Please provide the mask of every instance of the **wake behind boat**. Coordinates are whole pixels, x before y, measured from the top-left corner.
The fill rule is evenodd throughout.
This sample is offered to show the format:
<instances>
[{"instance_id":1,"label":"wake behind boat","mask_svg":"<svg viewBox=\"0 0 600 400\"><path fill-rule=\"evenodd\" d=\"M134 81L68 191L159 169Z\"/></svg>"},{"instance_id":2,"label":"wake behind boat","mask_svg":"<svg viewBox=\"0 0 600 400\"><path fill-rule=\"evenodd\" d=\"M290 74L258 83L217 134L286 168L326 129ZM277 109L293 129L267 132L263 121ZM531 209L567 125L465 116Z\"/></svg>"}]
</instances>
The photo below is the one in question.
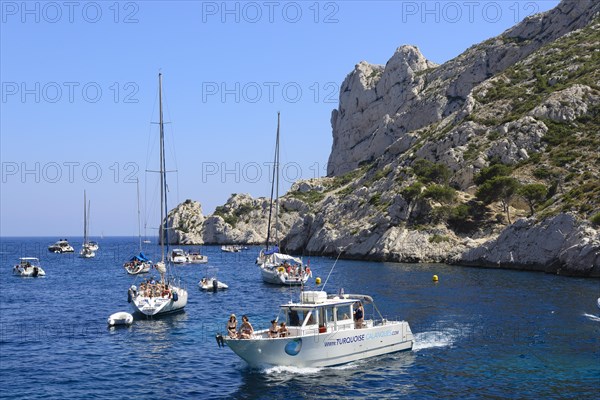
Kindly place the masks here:
<instances>
[{"instance_id":1,"label":"wake behind boat","mask_svg":"<svg viewBox=\"0 0 600 400\"><path fill-rule=\"evenodd\" d=\"M285 322L279 330L267 329L254 332L249 339L217 336L217 340L224 340L235 353L253 367L278 366L311 367L321 367L338 365L375 356L413 349L414 337L407 321L388 321L379 314L380 319L364 319L363 303L373 304L373 316L377 310L370 295L328 295L323 291L306 291L301 294L300 302L280 305L280 316L273 322L276 327L278 322Z\"/></svg>"}]
</instances>

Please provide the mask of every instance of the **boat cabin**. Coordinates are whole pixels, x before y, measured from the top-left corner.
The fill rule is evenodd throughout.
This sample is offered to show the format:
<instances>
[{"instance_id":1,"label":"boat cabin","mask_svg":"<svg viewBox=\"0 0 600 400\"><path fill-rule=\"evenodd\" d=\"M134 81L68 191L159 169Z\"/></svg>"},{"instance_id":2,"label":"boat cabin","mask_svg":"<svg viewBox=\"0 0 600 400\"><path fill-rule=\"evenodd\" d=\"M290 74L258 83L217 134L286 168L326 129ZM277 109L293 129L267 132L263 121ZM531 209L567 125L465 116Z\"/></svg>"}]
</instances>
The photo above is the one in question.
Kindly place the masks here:
<instances>
[{"instance_id":1,"label":"boat cabin","mask_svg":"<svg viewBox=\"0 0 600 400\"><path fill-rule=\"evenodd\" d=\"M355 306L357 302L368 301L373 301L369 296L349 295L332 295L328 296L326 292L322 291L306 291L301 294L301 303L289 303L280 306L280 312L277 319L278 323L285 322L287 327L288 335L284 335L290 337L329 333L342 330L356 329L353 318ZM373 321L369 320L364 323L362 327L373 327Z\"/></svg>"}]
</instances>

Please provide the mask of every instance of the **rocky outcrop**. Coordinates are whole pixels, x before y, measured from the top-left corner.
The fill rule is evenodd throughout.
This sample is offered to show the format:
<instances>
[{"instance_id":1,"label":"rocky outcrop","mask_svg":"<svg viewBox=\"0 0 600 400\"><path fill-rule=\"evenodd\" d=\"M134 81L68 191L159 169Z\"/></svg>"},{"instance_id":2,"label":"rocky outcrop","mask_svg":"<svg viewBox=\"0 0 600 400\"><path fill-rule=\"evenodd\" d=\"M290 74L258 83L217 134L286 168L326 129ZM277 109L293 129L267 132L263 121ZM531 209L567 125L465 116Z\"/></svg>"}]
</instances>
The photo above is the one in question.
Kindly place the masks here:
<instances>
[{"instance_id":1,"label":"rocky outcrop","mask_svg":"<svg viewBox=\"0 0 600 400\"><path fill-rule=\"evenodd\" d=\"M600 165L598 161L598 131L600 111L600 71L597 67L600 42L600 19L591 20L600 8L600 2L565 0L554 10L529 18L500 36L473 47L440 67L426 60L414 46L401 46L384 67L361 62L342 84L339 108L331 114L334 140L327 177L296 182L280 202L278 227L286 252L402 262L442 262L469 265L529 269L580 276L598 276L598 233L587 221L600 221ZM181 205L169 221L181 243L262 243L266 240L270 201L237 193L205 220L199 206ZM195 226L181 221L195 217ZM507 226L509 215L517 223ZM504 166L486 168L498 162ZM502 176L489 176L493 170Z\"/></svg>"},{"instance_id":2,"label":"rocky outcrop","mask_svg":"<svg viewBox=\"0 0 600 400\"><path fill-rule=\"evenodd\" d=\"M188 199L169 212L167 216L168 237L171 244L203 244L202 233L202 226L205 220L202 211L200 202Z\"/></svg>"},{"instance_id":3,"label":"rocky outcrop","mask_svg":"<svg viewBox=\"0 0 600 400\"><path fill-rule=\"evenodd\" d=\"M573 215L564 213L538 223L533 219L521 219L505 229L497 238L486 243L479 247L467 251L457 260L459 264L479 266L535 270L567 275L580 276L600 277L600 233L592 228L588 224L582 223Z\"/></svg>"},{"instance_id":4,"label":"rocky outcrop","mask_svg":"<svg viewBox=\"0 0 600 400\"><path fill-rule=\"evenodd\" d=\"M329 176L341 175L384 154L389 146L410 132L440 121L469 104L469 96L474 87L528 56L543 46L572 31L588 25L600 10L600 2L593 0L564 0L555 8L547 12L530 17L498 37L472 47L464 53L440 66L429 61L413 46L401 46L384 67L361 62L345 79L340 90L339 108L332 112L333 143L327 171Z\"/></svg>"}]
</instances>

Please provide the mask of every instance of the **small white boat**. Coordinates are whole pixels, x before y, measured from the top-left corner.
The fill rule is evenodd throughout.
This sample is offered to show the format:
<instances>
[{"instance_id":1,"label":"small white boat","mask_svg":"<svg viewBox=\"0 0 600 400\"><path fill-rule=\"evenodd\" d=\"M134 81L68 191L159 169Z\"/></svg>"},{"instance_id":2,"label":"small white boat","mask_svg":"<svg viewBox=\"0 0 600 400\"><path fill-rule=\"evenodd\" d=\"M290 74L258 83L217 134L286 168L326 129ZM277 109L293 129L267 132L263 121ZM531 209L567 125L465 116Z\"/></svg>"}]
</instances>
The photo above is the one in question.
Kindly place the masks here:
<instances>
[{"instance_id":1,"label":"small white boat","mask_svg":"<svg viewBox=\"0 0 600 400\"><path fill-rule=\"evenodd\" d=\"M125 312L118 312L113 314L108 317L107 322L109 326L126 325L131 325L133 322L133 318L132 314Z\"/></svg>"},{"instance_id":2,"label":"small white boat","mask_svg":"<svg viewBox=\"0 0 600 400\"><path fill-rule=\"evenodd\" d=\"M239 246L235 245L224 245L220 247L223 252L228 252L233 253L242 251L241 250L241 248Z\"/></svg>"},{"instance_id":3,"label":"small white boat","mask_svg":"<svg viewBox=\"0 0 600 400\"><path fill-rule=\"evenodd\" d=\"M49 246L48 249L50 252L57 253L70 253L74 252L74 248L70 245L66 239L60 239L55 243Z\"/></svg>"},{"instance_id":4,"label":"small white boat","mask_svg":"<svg viewBox=\"0 0 600 400\"><path fill-rule=\"evenodd\" d=\"M186 253L181 249L173 249L171 253L171 262L175 264L184 264L188 261Z\"/></svg>"},{"instance_id":5,"label":"small white boat","mask_svg":"<svg viewBox=\"0 0 600 400\"><path fill-rule=\"evenodd\" d=\"M124 267L127 273L131 275L143 274L149 272L152 266L152 261L145 256L143 252L140 252L139 254L131 258L128 262L124 263Z\"/></svg>"},{"instance_id":6,"label":"small white boat","mask_svg":"<svg viewBox=\"0 0 600 400\"><path fill-rule=\"evenodd\" d=\"M205 275L198 283L200 289L210 291L214 291L228 289L228 285L218 280L217 277L218 268L212 267L208 267L206 270Z\"/></svg>"},{"instance_id":7,"label":"small white boat","mask_svg":"<svg viewBox=\"0 0 600 400\"><path fill-rule=\"evenodd\" d=\"M247 339L242 339L218 336L217 340L223 341L239 356L253 367L274 366L317 367L334 366L366 358L413 349L414 337L407 321L386 320L379 314L379 320L374 319L375 312L379 313L377 308L373 305L372 319L362 317L355 321L352 316L359 303L373 304L373 300L369 295L328 295L323 291L306 291L301 294L300 302L280 305L280 316L274 321L287 323L287 327L278 330L276 334L270 333L268 329L256 331Z\"/></svg>"},{"instance_id":8,"label":"small white boat","mask_svg":"<svg viewBox=\"0 0 600 400\"><path fill-rule=\"evenodd\" d=\"M208 263L208 257L197 252L192 252L187 254L187 262L193 264L199 264Z\"/></svg>"},{"instance_id":9,"label":"small white boat","mask_svg":"<svg viewBox=\"0 0 600 400\"><path fill-rule=\"evenodd\" d=\"M99 248L99 246L97 242L93 241L88 241L87 243L87 247L93 251L97 251Z\"/></svg>"},{"instance_id":10,"label":"small white boat","mask_svg":"<svg viewBox=\"0 0 600 400\"><path fill-rule=\"evenodd\" d=\"M222 282L217 280L217 278L202 278L199 283L198 286L199 284L200 289L208 291L215 291L215 284L217 285L216 290L221 290L228 289L228 285Z\"/></svg>"},{"instance_id":11,"label":"small white boat","mask_svg":"<svg viewBox=\"0 0 600 400\"><path fill-rule=\"evenodd\" d=\"M45 276L45 272L40 265L39 259L32 257L23 257L19 259L19 263L13 267L13 274L24 277L38 277Z\"/></svg>"}]
</instances>

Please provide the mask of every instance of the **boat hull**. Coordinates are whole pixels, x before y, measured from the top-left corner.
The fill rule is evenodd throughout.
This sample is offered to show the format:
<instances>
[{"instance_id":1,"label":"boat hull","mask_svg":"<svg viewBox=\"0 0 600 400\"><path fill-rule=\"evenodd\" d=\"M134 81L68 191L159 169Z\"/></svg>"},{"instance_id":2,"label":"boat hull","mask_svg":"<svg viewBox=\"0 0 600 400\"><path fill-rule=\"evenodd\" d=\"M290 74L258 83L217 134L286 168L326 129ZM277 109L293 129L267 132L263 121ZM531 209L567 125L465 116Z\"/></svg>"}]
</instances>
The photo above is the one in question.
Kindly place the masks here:
<instances>
[{"instance_id":1,"label":"boat hull","mask_svg":"<svg viewBox=\"0 0 600 400\"><path fill-rule=\"evenodd\" d=\"M281 285L287 285L298 286L306 283L309 277L309 275L305 273L302 274L302 276L289 276L286 272L282 272L277 269L263 266L260 266L261 271L261 275L264 282L272 284Z\"/></svg>"},{"instance_id":2,"label":"boat hull","mask_svg":"<svg viewBox=\"0 0 600 400\"><path fill-rule=\"evenodd\" d=\"M108 317L107 322L109 326L127 325L131 325L133 322L133 317L130 313L124 312L117 312Z\"/></svg>"},{"instance_id":3,"label":"boat hull","mask_svg":"<svg viewBox=\"0 0 600 400\"><path fill-rule=\"evenodd\" d=\"M131 303L134 311L147 316L155 316L178 312L182 310L187 305L188 295L187 291L184 289L175 287L171 287L171 291L177 293L177 300L174 300L172 296L168 297L150 297L139 294L137 296L133 296Z\"/></svg>"},{"instance_id":4,"label":"boat hull","mask_svg":"<svg viewBox=\"0 0 600 400\"><path fill-rule=\"evenodd\" d=\"M26 268L19 266L15 266L13 269L13 274L17 276L26 277L41 277L45 276L45 271L40 267L35 266Z\"/></svg>"},{"instance_id":5,"label":"boat hull","mask_svg":"<svg viewBox=\"0 0 600 400\"><path fill-rule=\"evenodd\" d=\"M265 338L251 339L224 339L230 348L250 365L254 367L274 366L323 367L339 365L363 359L401 351L407 351L412 349L414 341L413 335L407 322L391 322L370 328L341 330L329 333L322 333L297 337L292 337L269 339Z\"/></svg>"}]
</instances>

